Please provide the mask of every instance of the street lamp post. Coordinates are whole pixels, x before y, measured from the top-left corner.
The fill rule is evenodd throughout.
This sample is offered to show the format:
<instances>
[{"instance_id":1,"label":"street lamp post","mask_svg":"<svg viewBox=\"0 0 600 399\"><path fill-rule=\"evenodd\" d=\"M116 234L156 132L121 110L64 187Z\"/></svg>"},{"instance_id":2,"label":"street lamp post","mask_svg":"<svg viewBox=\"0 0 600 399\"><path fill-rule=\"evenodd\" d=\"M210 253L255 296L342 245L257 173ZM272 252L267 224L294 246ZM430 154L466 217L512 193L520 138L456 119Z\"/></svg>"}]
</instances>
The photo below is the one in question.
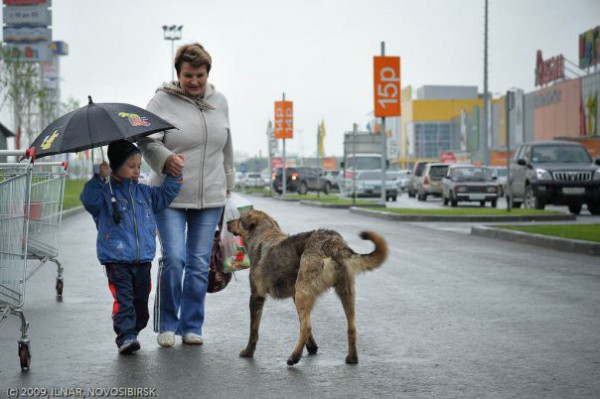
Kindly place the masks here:
<instances>
[{"instance_id":1,"label":"street lamp post","mask_svg":"<svg viewBox=\"0 0 600 399\"><path fill-rule=\"evenodd\" d=\"M182 39L182 31L183 25L175 26L177 25L166 26L168 25L163 25L163 36L165 40L171 40L171 53L172 57L171 68L171 81L174 81L174 41Z\"/></svg>"}]
</instances>

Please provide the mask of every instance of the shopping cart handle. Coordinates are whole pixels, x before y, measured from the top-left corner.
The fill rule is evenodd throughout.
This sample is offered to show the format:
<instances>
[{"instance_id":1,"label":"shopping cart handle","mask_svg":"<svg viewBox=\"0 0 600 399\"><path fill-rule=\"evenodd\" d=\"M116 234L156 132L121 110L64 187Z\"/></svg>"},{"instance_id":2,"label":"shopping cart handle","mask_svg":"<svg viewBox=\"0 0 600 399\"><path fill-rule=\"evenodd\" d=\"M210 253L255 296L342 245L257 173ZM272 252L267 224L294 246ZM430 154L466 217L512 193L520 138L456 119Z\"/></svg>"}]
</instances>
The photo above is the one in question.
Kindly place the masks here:
<instances>
[{"instance_id":1,"label":"shopping cart handle","mask_svg":"<svg viewBox=\"0 0 600 399\"><path fill-rule=\"evenodd\" d=\"M36 150L35 147L30 147L32 148L28 148L25 152L25 157L28 157L32 159L32 161L35 161L36 154Z\"/></svg>"}]
</instances>

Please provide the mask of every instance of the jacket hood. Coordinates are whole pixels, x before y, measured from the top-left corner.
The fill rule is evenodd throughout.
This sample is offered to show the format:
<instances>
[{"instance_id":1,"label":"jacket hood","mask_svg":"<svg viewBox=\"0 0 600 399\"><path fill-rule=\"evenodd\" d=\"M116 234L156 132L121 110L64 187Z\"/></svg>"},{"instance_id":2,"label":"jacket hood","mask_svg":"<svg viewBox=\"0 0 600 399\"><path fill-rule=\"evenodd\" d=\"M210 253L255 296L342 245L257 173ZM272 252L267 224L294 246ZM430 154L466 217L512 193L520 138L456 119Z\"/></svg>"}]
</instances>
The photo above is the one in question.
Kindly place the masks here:
<instances>
[{"instance_id":1,"label":"jacket hood","mask_svg":"<svg viewBox=\"0 0 600 399\"><path fill-rule=\"evenodd\" d=\"M214 106L206 101L215 93L215 87L211 83L207 83L203 95L199 97L193 97L189 96L182 90L180 85L178 81L171 81L169 82L164 82L155 92L162 91L180 98L192 103L202 110L215 110Z\"/></svg>"}]
</instances>

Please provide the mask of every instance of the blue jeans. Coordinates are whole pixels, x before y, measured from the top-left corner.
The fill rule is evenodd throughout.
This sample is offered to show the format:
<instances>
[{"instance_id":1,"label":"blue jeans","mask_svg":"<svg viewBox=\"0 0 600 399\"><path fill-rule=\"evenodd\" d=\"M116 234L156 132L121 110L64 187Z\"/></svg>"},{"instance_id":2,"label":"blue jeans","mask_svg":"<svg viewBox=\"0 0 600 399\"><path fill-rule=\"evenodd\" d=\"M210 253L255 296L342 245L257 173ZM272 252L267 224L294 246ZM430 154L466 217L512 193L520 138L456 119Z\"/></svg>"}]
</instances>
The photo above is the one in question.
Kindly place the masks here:
<instances>
[{"instance_id":1,"label":"blue jeans","mask_svg":"<svg viewBox=\"0 0 600 399\"><path fill-rule=\"evenodd\" d=\"M154 328L156 332L172 331L183 336L188 333L194 333L202 335L202 328L204 320L204 308L208 282L208 274L214 236L223 208L191 209L182 209L168 208L156 215L156 219L162 244L162 262L158 271L158 283L155 304Z\"/></svg>"}]
</instances>

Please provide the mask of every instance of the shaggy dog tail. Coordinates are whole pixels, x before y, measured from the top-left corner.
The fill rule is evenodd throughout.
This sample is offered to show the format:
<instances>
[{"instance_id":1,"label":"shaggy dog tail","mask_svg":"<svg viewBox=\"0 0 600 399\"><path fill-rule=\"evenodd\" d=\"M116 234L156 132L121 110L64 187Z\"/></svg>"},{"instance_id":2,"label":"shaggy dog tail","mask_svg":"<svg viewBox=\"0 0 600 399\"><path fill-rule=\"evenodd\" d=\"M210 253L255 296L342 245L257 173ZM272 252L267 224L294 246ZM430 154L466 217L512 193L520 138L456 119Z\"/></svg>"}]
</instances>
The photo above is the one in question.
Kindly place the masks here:
<instances>
[{"instance_id":1,"label":"shaggy dog tail","mask_svg":"<svg viewBox=\"0 0 600 399\"><path fill-rule=\"evenodd\" d=\"M345 264L354 274L361 272L373 270L381 266L387 258L389 252L387 244L384 238L375 232L369 231L364 231L359 235L362 239L371 241L375 244L375 248L371 253L365 254L354 254L350 257L343 260Z\"/></svg>"}]
</instances>

